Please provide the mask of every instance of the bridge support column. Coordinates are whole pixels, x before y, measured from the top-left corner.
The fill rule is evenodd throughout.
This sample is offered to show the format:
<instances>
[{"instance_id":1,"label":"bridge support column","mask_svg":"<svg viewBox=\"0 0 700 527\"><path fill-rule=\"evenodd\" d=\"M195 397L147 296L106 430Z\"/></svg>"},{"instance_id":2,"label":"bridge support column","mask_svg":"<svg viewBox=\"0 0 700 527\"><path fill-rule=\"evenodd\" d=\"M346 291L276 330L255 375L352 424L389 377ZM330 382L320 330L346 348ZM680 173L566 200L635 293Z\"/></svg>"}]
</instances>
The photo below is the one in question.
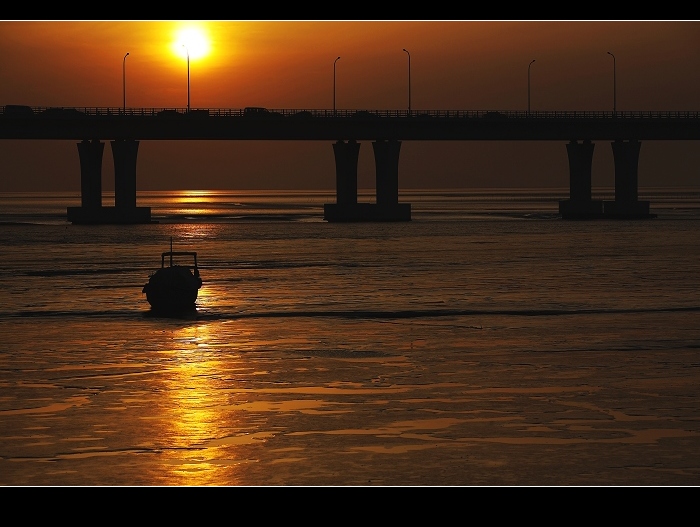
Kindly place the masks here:
<instances>
[{"instance_id":1,"label":"bridge support column","mask_svg":"<svg viewBox=\"0 0 700 527\"><path fill-rule=\"evenodd\" d=\"M324 219L328 221L354 221L358 211L357 194L357 170L360 146L362 146L354 140L345 141L339 140L333 146L336 174L336 203L324 204Z\"/></svg>"},{"instance_id":2,"label":"bridge support column","mask_svg":"<svg viewBox=\"0 0 700 527\"><path fill-rule=\"evenodd\" d=\"M99 217L102 211L102 191L101 184L104 143L98 140L83 140L77 144L80 162L81 180L81 207L67 207L67 220L75 223L86 223L86 219Z\"/></svg>"},{"instance_id":3,"label":"bridge support column","mask_svg":"<svg viewBox=\"0 0 700 527\"><path fill-rule=\"evenodd\" d=\"M133 140L112 140L111 145L114 165L115 179L115 206L112 212L113 223L151 223L150 207L136 207L136 170L139 141Z\"/></svg>"},{"instance_id":4,"label":"bridge support column","mask_svg":"<svg viewBox=\"0 0 700 527\"><path fill-rule=\"evenodd\" d=\"M151 223L150 207L136 207L136 159L138 147L138 141L111 141L115 172L115 207L103 207L101 203L101 172L104 143L98 140L84 140L78 144L81 168L81 207L68 207L67 220L75 224L120 224Z\"/></svg>"},{"instance_id":5,"label":"bridge support column","mask_svg":"<svg viewBox=\"0 0 700 527\"><path fill-rule=\"evenodd\" d=\"M357 204L357 172L360 144L353 140L347 142L341 141L337 141L333 146L336 168L336 196L337 204L342 207L351 207Z\"/></svg>"},{"instance_id":6,"label":"bridge support column","mask_svg":"<svg viewBox=\"0 0 700 527\"><path fill-rule=\"evenodd\" d=\"M405 221L410 220L411 204L398 204L398 179L399 157L401 142L396 140L385 140L372 142L374 152L376 176L376 195L377 215L385 221Z\"/></svg>"},{"instance_id":7,"label":"bridge support column","mask_svg":"<svg viewBox=\"0 0 700 527\"><path fill-rule=\"evenodd\" d=\"M615 201L604 201L604 217L619 218L643 218L654 217L649 210L649 201L638 201L638 163L641 144L638 140L625 141L621 140L616 140L611 143L613 152L615 168Z\"/></svg>"},{"instance_id":8,"label":"bridge support column","mask_svg":"<svg viewBox=\"0 0 700 527\"><path fill-rule=\"evenodd\" d=\"M378 141L373 143L375 158L377 193L377 203L357 203L357 172L360 144L353 140L345 142L337 141L333 146L336 165L336 204L324 204L324 219L331 222L388 221L403 221L410 220L410 204L398 204L398 160L400 148L400 141Z\"/></svg>"},{"instance_id":9,"label":"bridge support column","mask_svg":"<svg viewBox=\"0 0 700 527\"><path fill-rule=\"evenodd\" d=\"M603 215L603 202L599 200L592 200L592 158L595 145L588 139L582 142L572 141L566 144L569 164L570 196L568 200L559 201L559 213L565 219L585 219L599 217Z\"/></svg>"}]
</instances>

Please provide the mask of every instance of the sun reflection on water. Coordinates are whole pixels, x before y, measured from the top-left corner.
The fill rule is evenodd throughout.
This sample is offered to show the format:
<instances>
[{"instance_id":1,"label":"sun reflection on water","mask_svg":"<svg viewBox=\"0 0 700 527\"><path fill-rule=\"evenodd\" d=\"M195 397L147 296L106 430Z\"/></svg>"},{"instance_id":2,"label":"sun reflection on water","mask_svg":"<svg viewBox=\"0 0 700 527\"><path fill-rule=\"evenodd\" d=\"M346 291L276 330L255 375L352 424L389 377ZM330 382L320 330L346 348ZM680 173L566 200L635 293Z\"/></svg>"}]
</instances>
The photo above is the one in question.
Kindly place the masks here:
<instances>
[{"instance_id":1,"label":"sun reflection on water","mask_svg":"<svg viewBox=\"0 0 700 527\"><path fill-rule=\"evenodd\" d=\"M217 192L204 190L182 190L180 191L173 191L170 200L170 207L173 207L166 213L186 217L209 216L217 214L220 210L220 197Z\"/></svg>"},{"instance_id":2,"label":"sun reflection on water","mask_svg":"<svg viewBox=\"0 0 700 527\"><path fill-rule=\"evenodd\" d=\"M221 440L235 433L232 429L235 425L227 408L226 392L221 390L223 363L212 353L210 326L203 324L182 327L173 333L173 348L168 351L171 363L166 389L169 399L166 407L169 413L164 422L163 438L169 437L172 456L169 462L171 477L167 484L184 485L215 485L236 477L230 471L235 468L235 463L231 463L231 444Z\"/></svg>"},{"instance_id":3,"label":"sun reflection on water","mask_svg":"<svg viewBox=\"0 0 700 527\"><path fill-rule=\"evenodd\" d=\"M216 224L198 224L194 223L190 224L185 223L181 224L172 225L171 229L173 238L178 240L197 241L206 241L206 239L216 234L221 228L221 226ZM186 249L182 248L180 250L201 250L201 248L195 247L190 247Z\"/></svg>"}]
</instances>

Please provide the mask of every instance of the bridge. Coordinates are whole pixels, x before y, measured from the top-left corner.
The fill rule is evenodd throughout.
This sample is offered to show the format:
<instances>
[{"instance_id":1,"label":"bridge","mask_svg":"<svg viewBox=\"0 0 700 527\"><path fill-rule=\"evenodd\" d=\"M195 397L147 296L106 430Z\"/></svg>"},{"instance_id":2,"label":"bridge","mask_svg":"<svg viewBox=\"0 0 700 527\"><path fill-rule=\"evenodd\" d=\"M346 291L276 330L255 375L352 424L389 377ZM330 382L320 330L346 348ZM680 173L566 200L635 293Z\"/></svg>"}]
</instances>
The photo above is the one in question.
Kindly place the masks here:
<instances>
[{"instance_id":1,"label":"bridge","mask_svg":"<svg viewBox=\"0 0 700 527\"><path fill-rule=\"evenodd\" d=\"M700 140L700 112L597 111L555 111L393 110L276 110L252 107L237 109L46 107L7 105L0 108L0 139L76 140L80 159L81 207L68 207L67 216L72 223L151 223L150 207L136 207L136 167L139 141L148 140L296 140L332 141L336 170L336 203L324 204L324 218L328 221L405 221L411 218L411 205L398 201L399 155L402 141L564 141L568 153L570 190L569 199L560 201L559 212L564 219L616 218L651 218L649 202L638 200L638 164L641 142L645 140ZM611 141L614 161L615 181L615 200L592 200L591 173L594 141ZM357 203L357 167L361 140L372 141L376 174L376 203ZM105 141L110 141L115 171L115 203L113 207L102 205L101 171Z\"/></svg>"}]
</instances>

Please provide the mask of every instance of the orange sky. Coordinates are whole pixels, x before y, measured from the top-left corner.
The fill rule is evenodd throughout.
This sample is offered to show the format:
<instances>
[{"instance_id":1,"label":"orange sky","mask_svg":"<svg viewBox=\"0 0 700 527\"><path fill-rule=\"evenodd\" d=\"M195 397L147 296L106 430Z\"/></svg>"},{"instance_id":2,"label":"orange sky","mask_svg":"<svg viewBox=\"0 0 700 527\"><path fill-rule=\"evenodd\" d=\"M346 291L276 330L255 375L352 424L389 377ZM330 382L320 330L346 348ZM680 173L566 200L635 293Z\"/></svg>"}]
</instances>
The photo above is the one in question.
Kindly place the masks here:
<instances>
[{"instance_id":1,"label":"orange sky","mask_svg":"<svg viewBox=\"0 0 700 527\"><path fill-rule=\"evenodd\" d=\"M190 56L190 96L192 108L239 108L259 105L273 109L321 109L333 107L333 64L337 55L335 96L338 109L407 109L408 100L408 57L403 48L410 52L412 109L527 110L528 66L531 60L531 110L612 110L613 100L613 59L607 52L615 54L617 110L700 110L700 22L488 22L470 21L292 22L80 21L76 22L0 21L0 105L121 107L124 95L129 107L187 107L187 60L177 35L184 26L197 26L207 34L209 54L204 57ZM137 171L137 189L195 188L232 188L336 188L331 142L143 142L141 143ZM568 187L568 167L564 143L436 143L404 142L401 149L399 188L451 187ZM79 190L79 156L74 142L0 141L0 190ZM699 152L695 143L644 143L640 155L640 185L698 185ZM614 185L610 143L599 143L594 154L593 186ZM363 144L360 152L359 187L374 188L374 170L371 144ZM113 189L112 155L106 147L103 168L103 189Z\"/></svg>"}]
</instances>

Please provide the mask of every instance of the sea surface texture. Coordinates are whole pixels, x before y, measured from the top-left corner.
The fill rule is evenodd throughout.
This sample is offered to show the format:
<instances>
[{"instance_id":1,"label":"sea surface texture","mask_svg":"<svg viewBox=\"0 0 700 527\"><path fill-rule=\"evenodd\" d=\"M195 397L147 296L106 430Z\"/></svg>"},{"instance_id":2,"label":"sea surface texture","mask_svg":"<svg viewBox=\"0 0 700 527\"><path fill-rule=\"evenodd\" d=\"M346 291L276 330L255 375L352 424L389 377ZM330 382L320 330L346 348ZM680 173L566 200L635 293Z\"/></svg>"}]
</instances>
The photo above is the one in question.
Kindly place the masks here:
<instances>
[{"instance_id":1,"label":"sea surface texture","mask_svg":"<svg viewBox=\"0 0 700 527\"><path fill-rule=\"evenodd\" d=\"M566 221L557 216L558 202L567 192L511 191L401 192L400 202L412 203L413 220L399 223L330 223L323 221L323 203L334 202L334 193L139 192L138 206L152 206L154 225L84 226L66 223L66 206L79 205L79 194L0 194L0 485L230 486L700 485L700 191L689 189L639 189L657 217L645 220ZM175 251L196 251L202 281L195 312L177 317L153 315L142 289L171 245Z\"/></svg>"}]
</instances>

